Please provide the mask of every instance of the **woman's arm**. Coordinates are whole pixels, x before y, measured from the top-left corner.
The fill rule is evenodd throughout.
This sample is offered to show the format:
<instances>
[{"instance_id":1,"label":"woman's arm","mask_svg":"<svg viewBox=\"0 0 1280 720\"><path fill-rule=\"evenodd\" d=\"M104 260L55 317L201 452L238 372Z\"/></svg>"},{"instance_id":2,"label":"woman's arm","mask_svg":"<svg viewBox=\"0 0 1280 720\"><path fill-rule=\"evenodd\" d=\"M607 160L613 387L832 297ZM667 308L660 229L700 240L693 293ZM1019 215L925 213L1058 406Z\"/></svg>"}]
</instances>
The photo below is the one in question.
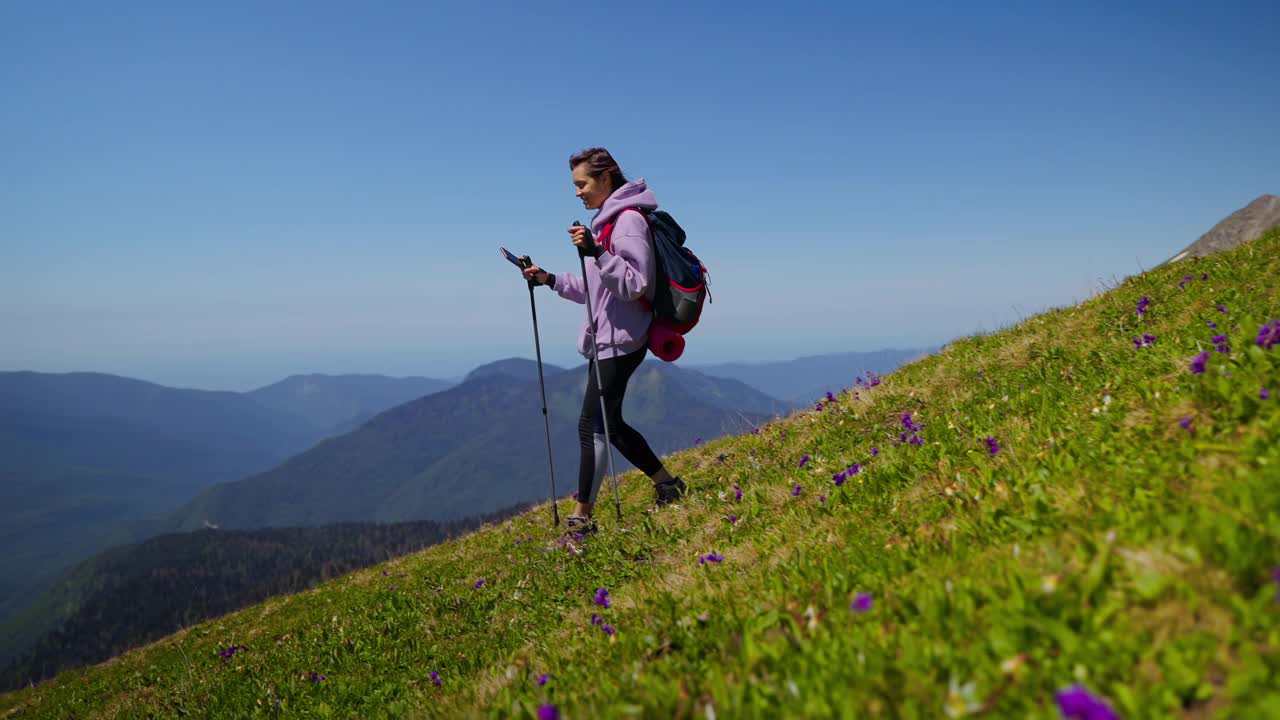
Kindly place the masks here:
<instances>
[{"instance_id":1,"label":"woman's arm","mask_svg":"<svg viewBox=\"0 0 1280 720\"><path fill-rule=\"evenodd\" d=\"M656 271L656 263L652 244L649 240L647 222L638 212L624 211L616 219L611 238L612 252L603 252L597 260L601 281L610 292L624 301L633 301L645 295L653 283Z\"/></svg>"},{"instance_id":2,"label":"woman's arm","mask_svg":"<svg viewBox=\"0 0 1280 720\"><path fill-rule=\"evenodd\" d=\"M554 274L552 290L564 298L579 304L585 304L586 300L584 289L581 279L571 273L563 272Z\"/></svg>"}]
</instances>

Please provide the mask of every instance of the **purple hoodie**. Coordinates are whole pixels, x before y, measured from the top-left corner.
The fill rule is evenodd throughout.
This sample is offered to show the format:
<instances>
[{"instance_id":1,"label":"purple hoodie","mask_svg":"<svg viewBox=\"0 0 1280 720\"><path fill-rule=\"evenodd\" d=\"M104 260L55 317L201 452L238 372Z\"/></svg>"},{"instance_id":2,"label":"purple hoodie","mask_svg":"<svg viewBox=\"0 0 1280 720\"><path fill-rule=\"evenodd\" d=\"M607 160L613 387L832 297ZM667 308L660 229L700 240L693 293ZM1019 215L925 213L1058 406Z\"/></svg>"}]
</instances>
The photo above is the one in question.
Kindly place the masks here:
<instances>
[{"instance_id":1,"label":"purple hoodie","mask_svg":"<svg viewBox=\"0 0 1280 720\"><path fill-rule=\"evenodd\" d=\"M649 211L657 209L657 200L641 178L627 183L613 192L593 218L589 227L597 240L606 223L615 221L610 240L611 251L604 252L598 260L588 257L585 261L587 280L591 295L591 306L597 325L597 341L601 360L633 353L647 344L651 313L641 307L640 298L653 299L656 269L653 246L649 239L647 222L641 213L620 211L634 206ZM580 304L586 304L582 278L566 272L556 273L554 291L562 297ZM578 345L579 352L587 359L593 354L588 321L584 319Z\"/></svg>"}]
</instances>

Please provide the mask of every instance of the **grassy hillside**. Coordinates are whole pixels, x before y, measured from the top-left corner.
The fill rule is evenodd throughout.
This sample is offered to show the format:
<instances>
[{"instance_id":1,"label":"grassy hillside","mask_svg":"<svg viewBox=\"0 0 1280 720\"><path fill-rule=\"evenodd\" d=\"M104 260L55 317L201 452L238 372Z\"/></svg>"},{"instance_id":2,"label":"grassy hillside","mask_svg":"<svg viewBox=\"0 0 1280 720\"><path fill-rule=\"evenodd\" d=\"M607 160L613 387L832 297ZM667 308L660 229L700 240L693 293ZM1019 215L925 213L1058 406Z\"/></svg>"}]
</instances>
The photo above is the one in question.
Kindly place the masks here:
<instances>
[{"instance_id":1,"label":"grassy hillside","mask_svg":"<svg viewBox=\"0 0 1280 720\"><path fill-rule=\"evenodd\" d=\"M668 463L692 482L693 496L679 506L646 515L649 490L634 473L625 478L623 523L602 511L602 533L580 554L546 548L553 535L546 508L406 558L206 623L100 666L0 698L6 717L274 717L537 717L543 704L557 705L561 717L938 717L982 712L996 717L1060 717L1054 694L1077 683L1127 717L1280 717L1280 612L1275 571L1280 555L1280 350L1255 342L1262 323L1280 320L1280 232L1229 253L1148 273L1078 307L1046 313L1005 331L962 341L822 407L672 456ZM1206 350L1205 373L1192 373L1191 361ZM832 476L856 464L860 469L838 486ZM607 587L609 607L594 602Z\"/></svg>"}]
</instances>

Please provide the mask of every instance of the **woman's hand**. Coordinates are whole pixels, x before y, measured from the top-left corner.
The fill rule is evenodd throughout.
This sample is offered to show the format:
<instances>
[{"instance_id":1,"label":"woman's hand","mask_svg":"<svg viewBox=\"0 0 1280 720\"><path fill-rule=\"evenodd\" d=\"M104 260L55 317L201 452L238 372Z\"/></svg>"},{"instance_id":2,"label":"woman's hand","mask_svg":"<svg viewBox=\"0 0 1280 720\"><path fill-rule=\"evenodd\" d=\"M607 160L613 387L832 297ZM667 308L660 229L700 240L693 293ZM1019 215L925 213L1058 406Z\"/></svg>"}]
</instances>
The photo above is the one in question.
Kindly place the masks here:
<instances>
[{"instance_id":1,"label":"woman's hand","mask_svg":"<svg viewBox=\"0 0 1280 720\"><path fill-rule=\"evenodd\" d=\"M522 271L526 280L532 280L539 285L546 285L549 279L549 273L544 271L530 260L529 256L521 256L520 261L527 263L527 266Z\"/></svg>"},{"instance_id":2,"label":"woman's hand","mask_svg":"<svg viewBox=\"0 0 1280 720\"><path fill-rule=\"evenodd\" d=\"M586 226L578 225L574 225L567 230L571 236L572 242L583 254L591 257L598 258L604 251L602 247L596 243L590 231Z\"/></svg>"}]
</instances>

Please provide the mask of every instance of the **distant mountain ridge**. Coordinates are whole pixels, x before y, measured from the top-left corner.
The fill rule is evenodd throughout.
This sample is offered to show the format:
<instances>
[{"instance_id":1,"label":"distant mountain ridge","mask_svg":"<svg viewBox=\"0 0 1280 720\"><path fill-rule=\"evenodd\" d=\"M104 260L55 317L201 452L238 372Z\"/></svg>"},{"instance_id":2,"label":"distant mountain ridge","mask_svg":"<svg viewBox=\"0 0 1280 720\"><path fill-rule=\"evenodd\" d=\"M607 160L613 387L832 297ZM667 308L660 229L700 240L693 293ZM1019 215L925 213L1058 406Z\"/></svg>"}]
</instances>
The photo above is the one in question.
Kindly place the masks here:
<instances>
[{"instance_id":1,"label":"distant mountain ridge","mask_svg":"<svg viewBox=\"0 0 1280 720\"><path fill-rule=\"evenodd\" d=\"M0 618L33 599L61 570L110 544L139 538L130 528L150 514L166 511L214 483L237 478L277 463L310 445L318 435L289 415L265 407L238 393L168 388L148 382L99 373L50 373L0 372L0 535L7 550L0 558Z\"/></svg>"},{"instance_id":2,"label":"distant mountain ridge","mask_svg":"<svg viewBox=\"0 0 1280 720\"><path fill-rule=\"evenodd\" d=\"M516 357L511 357L488 363L477 367L471 371L464 377L463 382L491 376L500 375L536 382L538 378L538 369L536 360ZM566 368L544 362L542 367L543 377L564 372Z\"/></svg>"},{"instance_id":3,"label":"distant mountain ridge","mask_svg":"<svg viewBox=\"0 0 1280 720\"><path fill-rule=\"evenodd\" d=\"M847 352L806 356L786 361L755 363L741 362L693 365L688 367L709 375L741 381L768 395L799 405L809 405L828 391L838 391L845 387L851 387L857 377L869 371L879 374L888 373L911 361L935 352L938 348L918 349L888 349L866 352Z\"/></svg>"},{"instance_id":4,"label":"distant mountain ridge","mask_svg":"<svg viewBox=\"0 0 1280 720\"><path fill-rule=\"evenodd\" d=\"M208 522L231 528L327 524L348 521L450 520L544 497L548 493L545 435L535 363L516 358L484 366L459 385L387 410L347 435L330 439L268 471L212 488L176 512L160 531L195 530ZM710 438L745 429L790 407L739 382L723 381L656 361L643 364L630 383L624 414L660 454L692 445L696 437ZM577 487L577 429L586 365L572 371L555 371L545 378L559 494L567 495Z\"/></svg>"},{"instance_id":5,"label":"distant mountain ridge","mask_svg":"<svg viewBox=\"0 0 1280 720\"><path fill-rule=\"evenodd\" d=\"M107 547L151 536L155 517L171 511L214 483L239 479L272 467L330 435L342 434L385 409L450 385L430 378L389 378L371 375L299 375L249 393L168 387L141 380L94 372L51 373L0 371L0 539L7 551L0 557L0 619L29 603L69 566Z\"/></svg>"},{"instance_id":6,"label":"distant mountain ridge","mask_svg":"<svg viewBox=\"0 0 1280 720\"><path fill-rule=\"evenodd\" d=\"M349 430L381 411L410 400L444 390L456 384L450 381L423 377L396 378L372 374L347 374L341 375L307 374L290 376L280 381L245 393L249 397L266 407L296 415L317 428L335 434Z\"/></svg>"}]
</instances>

